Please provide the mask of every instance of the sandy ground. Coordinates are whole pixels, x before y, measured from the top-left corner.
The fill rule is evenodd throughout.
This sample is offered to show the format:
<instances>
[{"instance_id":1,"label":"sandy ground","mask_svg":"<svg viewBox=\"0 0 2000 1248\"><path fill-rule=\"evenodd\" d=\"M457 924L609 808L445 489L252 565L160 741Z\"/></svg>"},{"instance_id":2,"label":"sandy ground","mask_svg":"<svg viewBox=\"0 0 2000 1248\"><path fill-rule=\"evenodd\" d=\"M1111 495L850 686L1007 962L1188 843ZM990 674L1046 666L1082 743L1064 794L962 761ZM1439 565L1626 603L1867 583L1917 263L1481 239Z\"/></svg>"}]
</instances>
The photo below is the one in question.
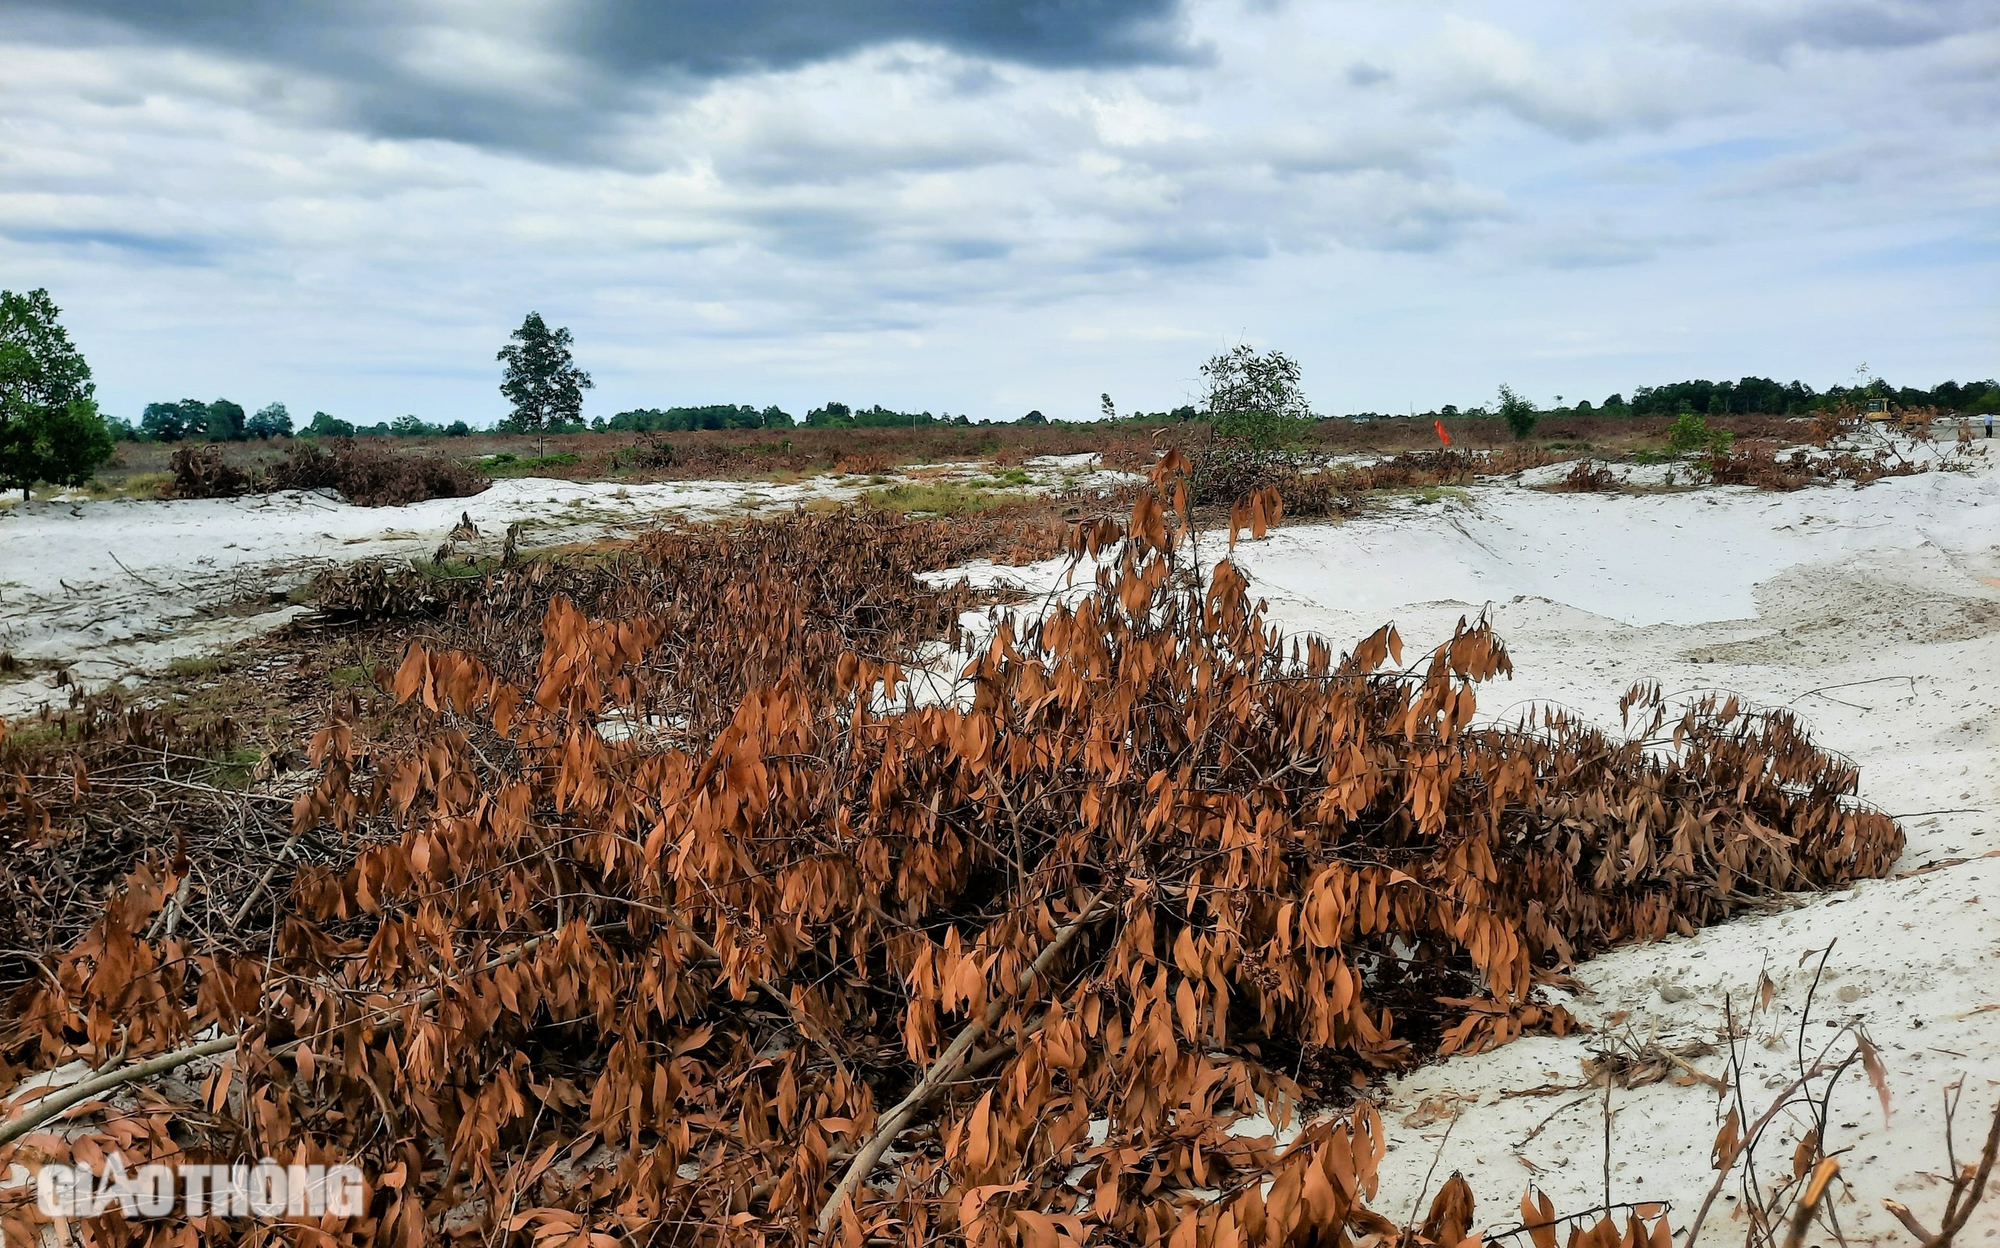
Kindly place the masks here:
<instances>
[{"instance_id":1,"label":"sandy ground","mask_svg":"<svg viewBox=\"0 0 2000 1248\"><path fill-rule=\"evenodd\" d=\"M1684 696L1717 690L1799 713L1822 744L1860 763L1864 799L1899 817L1910 840L1897 876L1671 941L1613 952L1577 969L1585 994L1557 994L1596 1034L1525 1039L1488 1054L1428 1066L1389 1084L1382 1103L1391 1131L1378 1209L1399 1218L1457 1169L1469 1175L1489 1229L1519 1224L1518 1197L1533 1184L1565 1212L1621 1201L1669 1201L1678 1238L1714 1181L1708 1151L1727 1108L1708 1087L1667 1082L1612 1094L1608 1188L1604 1104L1581 1067L1612 1035L1684 1050L1715 1046L1694 1065L1722 1075L1725 996L1741 1015L1767 972L1778 992L1745 1044L1752 1117L1796 1071L1799 1022L1821 950L1832 947L1805 1034L1810 1054L1848 1020L1864 1024L1882 1051L1893 1099L1888 1119L1857 1065L1831 1099L1830 1148L1847 1150L1837 1212L1850 1243L1912 1241L1879 1207L1896 1198L1935 1228L1946 1190L1941 1108L1946 1087L1963 1080L1958 1156L1976 1152L2000 1089L2000 599L2000 455L1972 469L1776 495L1732 487L1649 494L1553 495L1509 482L1474 487L1460 500L1403 506L1347 525L1287 527L1235 554L1280 624L1349 644L1393 619L1411 651L1447 638L1459 618L1489 611L1515 662L1516 676L1482 691L1481 715L1508 720L1553 702L1615 729L1618 696L1642 679ZM1788 1168L1798 1121L1783 1116L1761 1152L1767 1168ZM1724 1195L1703 1232L1713 1243L1742 1237L1736 1197ZM1990 1200L1960 1243L2000 1242L2000 1200ZM1053 585L1054 564L1019 576L1027 589Z\"/></svg>"},{"instance_id":2,"label":"sandy ground","mask_svg":"<svg viewBox=\"0 0 2000 1248\"><path fill-rule=\"evenodd\" d=\"M1482 714L1510 718L1551 701L1615 727L1617 696L1642 679L1688 695L1717 689L1800 713L1824 744L1860 763L1864 798L1901 819L1910 842L1897 876L1652 946L1617 951L1577 969L1586 991L1567 1003L1597 1034L1535 1039L1414 1071L1384 1090L1391 1135L1379 1208L1396 1217L1461 1168L1474 1182L1482 1224L1513 1226L1519 1194L1533 1183L1565 1211L1607 1200L1604 1107L1580 1066L1612 1033L1679 1047L1719 1043L1725 994L1741 1009L1767 972L1779 991L1747 1041L1751 1093L1779 1086L1795 1067L1799 1017L1820 952L1830 947L1807 1038L1831 1037L1839 1022L1862 1021L1882 1048L1893 1098L1887 1120L1866 1080L1852 1071L1835 1092L1830 1120L1848 1184L1835 1205L1850 1242L1909 1242L1879 1204L1897 1198L1934 1226L1944 1197L1943 1090L1963 1080L1959 1156L1972 1152L2000 1089L2000 702L2000 455L1966 470L1779 495L1726 487L1674 493L1559 495L1498 481L1430 505L1410 502L1348 524L1287 527L1237 553L1279 622L1348 643L1393 618L1411 647L1442 640L1460 617L1489 610L1514 659L1517 676L1483 691ZM29 659L73 659L78 679L113 680L284 619L271 600L322 565L358 557L427 556L464 511L489 536L522 519L543 542L627 531L666 515L715 514L797 502L844 487L682 483L634 488L519 480L474 498L370 511L311 494L212 502L31 504L0 520L0 646ZM1670 1081L1612 1095L1608 1199L1670 1201L1678 1235L1713 1181L1708 1152L1723 1110L1712 1090ZM0 714L16 713L52 691L34 679L0 686ZM974 571L1042 590L1055 584L1055 564ZM2000 1196L1960 1242L2000 1242ZM1728 1198L1711 1214L1708 1236L1741 1236ZM1789 1157L1791 1138L1774 1132L1761 1155L1773 1167ZM1720 1074L1720 1053L1691 1060Z\"/></svg>"},{"instance_id":3,"label":"sandy ground","mask_svg":"<svg viewBox=\"0 0 2000 1248\"><path fill-rule=\"evenodd\" d=\"M627 486L526 478L500 481L472 499L442 499L396 508L354 508L331 494L299 492L216 500L51 500L15 505L0 513L0 647L31 663L29 678L0 685L0 715L18 715L59 696L48 662L68 662L71 680L88 687L163 670L174 657L220 649L238 638L275 627L302 609L286 605L286 593L324 567L365 559L428 558L464 515L494 544L516 520L524 524L523 547L631 533L667 517L719 515L852 493L859 487L821 478L794 485L682 482Z\"/></svg>"}]
</instances>

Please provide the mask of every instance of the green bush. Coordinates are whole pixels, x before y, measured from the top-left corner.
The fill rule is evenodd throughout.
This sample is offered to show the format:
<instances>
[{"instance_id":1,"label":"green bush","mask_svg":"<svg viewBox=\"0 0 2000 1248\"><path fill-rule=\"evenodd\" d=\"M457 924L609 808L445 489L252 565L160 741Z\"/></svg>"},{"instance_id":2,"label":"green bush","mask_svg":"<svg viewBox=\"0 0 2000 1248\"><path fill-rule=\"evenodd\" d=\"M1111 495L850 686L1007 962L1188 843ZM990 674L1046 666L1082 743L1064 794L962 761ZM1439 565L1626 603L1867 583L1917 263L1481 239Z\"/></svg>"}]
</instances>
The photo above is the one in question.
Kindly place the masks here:
<instances>
[{"instance_id":1,"label":"green bush","mask_svg":"<svg viewBox=\"0 0 2000 1248\"><path fill-rule=\"evenodd\" d=\"M1506 423L1516 440L1524 440L1532 433L1539 419L1539 414L1532 402L1514 392L1510 386L1504 384L1499 387L1498 400L1498 413Z\"/></svg>"},{"instance_id":2,"label":"green bush","mask_svg":"<svg viewBox=\"0 0 2000 1248\"><path fill-rule=\"evenodd\" d=\"M1668 449L1676 454L1728 455L1734 436L1729 430L1711 428L1703 416L1691 411L1683 411L1668 429Z\"/></svg>"},{"instance_id":3,"label":"green bush","mask_svg":"<svg viewBox=\"0 0 2000 1248\"><path fill-rule=\"evenodd\" d=\"M1259 410L1244 410L1219 414L1213 418L1211 427L1218 438L1239 442L1255 450L1275 450L1295 448L1304 444L1313 423L1310 418Z\"/></svg>"}]
</instances>

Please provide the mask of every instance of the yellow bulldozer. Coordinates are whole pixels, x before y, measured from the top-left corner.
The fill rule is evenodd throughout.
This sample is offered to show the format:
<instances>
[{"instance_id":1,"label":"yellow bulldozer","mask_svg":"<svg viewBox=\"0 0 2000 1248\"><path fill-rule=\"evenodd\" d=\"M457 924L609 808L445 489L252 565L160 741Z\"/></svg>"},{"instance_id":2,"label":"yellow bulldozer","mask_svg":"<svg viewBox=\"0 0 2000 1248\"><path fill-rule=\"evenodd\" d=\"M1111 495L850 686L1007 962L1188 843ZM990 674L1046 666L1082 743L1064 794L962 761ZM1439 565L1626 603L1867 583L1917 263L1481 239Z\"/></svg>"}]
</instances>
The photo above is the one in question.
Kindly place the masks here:
<instances>
[{"instance_id":1,"label":"yellow bulldozer","mask_svg":"<svg viewBox=\"0 0 2000 1248\"><path fill-rule=\"evenodd\" d=\"M1935 409L1927 408L1904 409L1883 398L1872 398L1867 400L1862 416L1868 422L1887 425L1896 431L1913 435L1919 434L1927 431L1936 415Z\"/></svg>"}]
</instances>

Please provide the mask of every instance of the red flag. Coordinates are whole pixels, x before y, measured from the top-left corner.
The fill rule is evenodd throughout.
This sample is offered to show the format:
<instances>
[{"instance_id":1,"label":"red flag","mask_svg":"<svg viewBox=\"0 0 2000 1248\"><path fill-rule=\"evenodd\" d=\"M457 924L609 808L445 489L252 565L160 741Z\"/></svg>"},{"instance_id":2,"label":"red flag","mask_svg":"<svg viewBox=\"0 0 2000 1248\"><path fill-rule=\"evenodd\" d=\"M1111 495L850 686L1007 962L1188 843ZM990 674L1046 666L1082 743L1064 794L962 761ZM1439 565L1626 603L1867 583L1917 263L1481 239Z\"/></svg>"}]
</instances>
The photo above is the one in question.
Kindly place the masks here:
<instances>
[{"instance_id":1,"label":"red flag","mask_svg":"<svg viewBox=\"0 0 2000 1248\"><path fill-rule=\"evenodd\" d=\"M1449 446L1452 440L1445 430L1441 421L1434 420L1434 426L1442 444Z\"/></svg>"}]
</instances>

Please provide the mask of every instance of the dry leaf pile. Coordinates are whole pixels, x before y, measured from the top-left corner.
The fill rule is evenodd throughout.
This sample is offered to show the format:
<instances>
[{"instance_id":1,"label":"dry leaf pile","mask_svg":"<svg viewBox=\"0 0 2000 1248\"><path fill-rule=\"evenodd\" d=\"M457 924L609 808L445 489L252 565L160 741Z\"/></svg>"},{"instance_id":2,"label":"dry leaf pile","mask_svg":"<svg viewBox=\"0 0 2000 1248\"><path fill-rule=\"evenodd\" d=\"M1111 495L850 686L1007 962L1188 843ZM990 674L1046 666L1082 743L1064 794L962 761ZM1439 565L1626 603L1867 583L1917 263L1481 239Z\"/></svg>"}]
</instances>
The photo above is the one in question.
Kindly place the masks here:
<instances>
[{"instance_id":1,"label":"dry leaf pile","mask_svg":"<svg viewBox=\"0 0 2000 1248\"><path fill-rule=\"evenodd\" d=\"M1001 614L949 699L909 698L916 663L979 600L913 575L941 551L938 530L849 514L662 535L627 563L505 574L454 607L436 645L412 645L393 682L413 718L400 748L362 753L342 722L319 733L293 827L348 838L349 857L298 871L284 918L255 949L146 935L178 883L169 868L138 878L16 1003L4 1055L19 1068L207 1055L0 1149L0 1165L33 1155L354 1160L375 1182L367 1219L288 1235L301 1243L793 1244L1166 1245L1458 1244L1472 1222L1472 1189L1455 1176L1412 1228L1369 1210L1385 1128L1364 1102L1278 1146L1271 1123L1371 1071L1571 1024L1534 994L1537 976L1614 944L1695 929L1775 891L1828 887L1886 871L1902 845L1892 820L1854 804L1854 770L1814 747L1791 717L1709 700L1671 717L1654 691L1634 690L1622 736L1554 715L1512 727L1475 726L1476 686L1512 669L1483 619L1406 665L1393 627L1344 652L1270 626L1234 564L1195 562L1180 458L1169 454L1127 521L1076 525L1071 548L1099 563L1095 591L1039 613ZM268 1235L249 1222L117 1222L95 1229L101 1242L246 1242ZM1665 1226L1604 1221L1590 1242L1664 1242ZM1239 504L1231 524L1260 534L1280 508L1268 491Z\"/></svg>"}]
</instances>

